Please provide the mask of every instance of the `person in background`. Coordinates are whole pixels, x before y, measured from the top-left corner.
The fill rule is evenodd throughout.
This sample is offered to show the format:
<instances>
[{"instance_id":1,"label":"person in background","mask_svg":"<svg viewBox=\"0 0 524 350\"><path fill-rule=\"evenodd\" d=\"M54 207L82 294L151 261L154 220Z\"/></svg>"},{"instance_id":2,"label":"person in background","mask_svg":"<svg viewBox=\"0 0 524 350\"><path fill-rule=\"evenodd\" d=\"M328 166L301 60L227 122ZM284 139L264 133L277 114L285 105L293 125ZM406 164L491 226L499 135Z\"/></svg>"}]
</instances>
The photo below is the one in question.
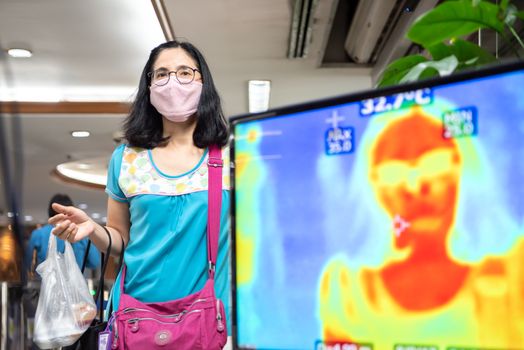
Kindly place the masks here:
<instances>
[{"instance_id":1,"label":"person in background","mask_svg":"<svg viewBox=\"0 0 524 350\"><path fill-rule=\"evenodd\" d=\"M25 265L28 270L29 276L33 278L34 274L35 268L46 259L47 254L49 237L54 226L50 224L47 224L34 230L31 234L25 253ZM52 207L52 203L58 203L62 205L69 206L73 205L71 198L65 194L55 194L50 200L48 208L48 214L50 218L57 214ZM89 239L86 238L72 244L73 249L77 263L81 268ZM92 244L88 254L86 268L96 269L100 264L100 254L97 248ZM57 246L59 251L63 253L65 248L64 241L62 240L57 240Z\"/></svg>"}]
</instances>

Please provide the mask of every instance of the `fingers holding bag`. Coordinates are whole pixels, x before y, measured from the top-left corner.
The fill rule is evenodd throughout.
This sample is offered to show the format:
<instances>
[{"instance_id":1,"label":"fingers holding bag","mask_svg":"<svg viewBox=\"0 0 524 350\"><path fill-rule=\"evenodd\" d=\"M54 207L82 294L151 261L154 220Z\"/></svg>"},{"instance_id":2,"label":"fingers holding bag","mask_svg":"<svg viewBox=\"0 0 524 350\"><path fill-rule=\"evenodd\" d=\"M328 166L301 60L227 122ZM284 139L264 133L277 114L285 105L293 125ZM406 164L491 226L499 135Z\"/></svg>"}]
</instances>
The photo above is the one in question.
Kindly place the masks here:
<instances>
[{"instance_id":1,"label":"fingers holding bag","mask_svg":"<svg viewBox=\"0 0 524 350\"><path fill-rule=\"evenodd\" d=\"M64 220L56 225L51 231L52 234L63 240L69 241L70 242L74 242L74 239L78 230L78 227L73 223L69 220Z\"/></svg>"},{"instance_id":2,"label":"fingers holding bag","mask_svg":"<svg viewBox=\"0 0 524 350\"><path fill-rule=\"evenodd\" d=\"M94 223L84 211L73 206L64 206L53 202L52 207L57 214L49 218L48 222L55 226L51 232L54 235L63 240L66 240L72 243L79 241L88 236L94 231L95 225Z\"/></svg>"}]
</instances>

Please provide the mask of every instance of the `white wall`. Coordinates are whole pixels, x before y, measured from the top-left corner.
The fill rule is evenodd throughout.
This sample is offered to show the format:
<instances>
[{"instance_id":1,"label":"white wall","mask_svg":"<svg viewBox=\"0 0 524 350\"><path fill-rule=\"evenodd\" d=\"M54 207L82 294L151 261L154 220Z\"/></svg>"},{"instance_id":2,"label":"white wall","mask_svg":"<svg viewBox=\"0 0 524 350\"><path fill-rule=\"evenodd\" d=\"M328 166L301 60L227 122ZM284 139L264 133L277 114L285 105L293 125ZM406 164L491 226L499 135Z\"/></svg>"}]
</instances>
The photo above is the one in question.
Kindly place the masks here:
<instances>
[{"instance_id":1,"label":"white wall","mask_svg":"<svg viewBox=\"0 0 524 350\"><path fill-rule=\"evenodd\" d=\"M372 86L369 69L357 68L353 69L343 68L311 68L311 64L306 62L299 64L295 61L289 61L277 60L273 66L260 66L260 68L249 71L239 71L234 75L215 74L216 84L223 101L226 116L232 116L248 112L248 79L262 79L271 81L270 109L272 108L335 96L347 94L368 89Z\"/></svg>"}]
</instances>

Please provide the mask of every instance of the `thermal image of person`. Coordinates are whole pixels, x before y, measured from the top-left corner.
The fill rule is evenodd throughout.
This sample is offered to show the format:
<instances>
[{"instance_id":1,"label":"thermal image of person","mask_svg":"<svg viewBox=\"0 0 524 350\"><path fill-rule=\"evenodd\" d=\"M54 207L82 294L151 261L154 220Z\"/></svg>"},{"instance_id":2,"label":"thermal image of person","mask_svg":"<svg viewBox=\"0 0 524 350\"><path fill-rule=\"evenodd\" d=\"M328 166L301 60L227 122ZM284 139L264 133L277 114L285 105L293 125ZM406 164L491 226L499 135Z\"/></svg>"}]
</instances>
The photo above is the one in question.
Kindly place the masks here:
<instances>
[{"instance_id":1,"label":"thermal image of person","mask_svg":"<svg viewBox=\"0 0 524 350\"><path fill-rule=\"evenodd\" d=\"M524 346L524 247L516 222L504 209L504 189L497 190L497 179L474 137L443 138L443 124L439 114L430 108L413 107L395 115L375 116L368 126L356 154L354 176L350 181L351 203L358 203L348 217L346 244L325 265L319 281L319 317L323 342L371 343L375 349L390 349L399 344L470 347L517 348ZM334 245L343 238L331 237Z\"/></svg>"}]
</instances>

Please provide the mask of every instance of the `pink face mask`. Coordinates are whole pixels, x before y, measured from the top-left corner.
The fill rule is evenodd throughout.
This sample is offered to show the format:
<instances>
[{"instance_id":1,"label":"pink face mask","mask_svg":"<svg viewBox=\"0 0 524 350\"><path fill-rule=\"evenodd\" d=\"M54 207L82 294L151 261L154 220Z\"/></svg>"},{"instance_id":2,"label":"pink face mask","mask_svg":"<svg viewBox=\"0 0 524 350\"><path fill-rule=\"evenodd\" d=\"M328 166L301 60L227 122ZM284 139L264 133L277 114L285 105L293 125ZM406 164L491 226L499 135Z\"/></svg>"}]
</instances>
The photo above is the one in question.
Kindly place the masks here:
<instances>
[{"instance_id":1,"label":"pink face mask","mask_svg":"<svg viewBox=\"0 0 524 350\"><path fill-rule=\"evenodd\" d=\"M188 84L180 84L173 76L166 85L161 86L151 85L150 90L150 100L152 104L162 116L173 122L184 122L192 115L196 113L202 90L202 83L195 81Z\"/></svg>"}]
</instances>

